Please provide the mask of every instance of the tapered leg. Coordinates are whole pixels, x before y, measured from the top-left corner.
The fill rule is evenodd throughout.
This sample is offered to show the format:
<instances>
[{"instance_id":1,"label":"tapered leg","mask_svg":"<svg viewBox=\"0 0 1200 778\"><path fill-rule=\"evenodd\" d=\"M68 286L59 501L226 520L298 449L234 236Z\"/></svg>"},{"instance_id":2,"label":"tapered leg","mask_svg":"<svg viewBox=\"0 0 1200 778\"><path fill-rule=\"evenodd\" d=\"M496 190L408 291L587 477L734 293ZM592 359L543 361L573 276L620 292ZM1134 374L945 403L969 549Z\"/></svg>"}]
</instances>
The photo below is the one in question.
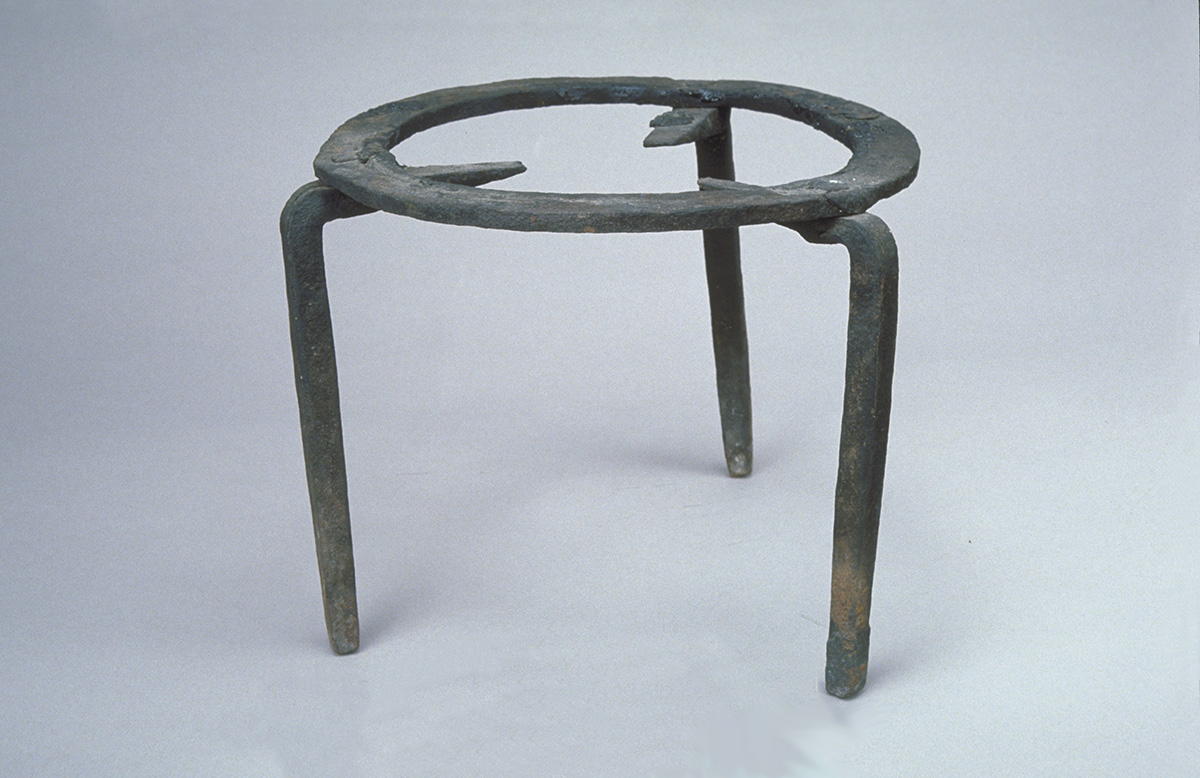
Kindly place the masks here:
<instances>
[{"instance_id":1,"label":"tapered leg","mask_svg":"<svg viewBox=\"0 0 1200 778\"><path fill-rule=\"evenodd\" d=\"M359 633L349 512L333 338L325 278L322 245L323 225L331 220L365 214L374 210L317 181L299 188L284 207L280 220L295 374L304 452L326 623L331 646L336 653L343 654L357 650Z\"/></svg>"},{"instance_id":2,"label":"tapered leg","mask_svg":"<svg viewBox=\"0 0 1200 778\"><path fill-rule=\"evenodd\" d=\"M818 243L841 243L847 247L852 261L845 392L835 504L834 539L830 634L827 646L826 689L830 694L845 698L858 693L865 685L869 642L869 620L887 442L896 333L898 266L896 247L890 232L882 220L869 213L811 223L790 225L810 241Z\"/></svg>"},{"instance_id":3,"label":"tapered leg","mask_svg":"<svg viewBox=\"0 0 1200 778\"><path fill-rule=\"evenodd\" d=\"M749 365L738 228L704 230L703 235L717 377L719 403L725 454L729 474L738 478L751 473L753 453ZM728 107L719 110L719 131L696 142L698 177L735 180Z\"/></svg>"}]
</instances>

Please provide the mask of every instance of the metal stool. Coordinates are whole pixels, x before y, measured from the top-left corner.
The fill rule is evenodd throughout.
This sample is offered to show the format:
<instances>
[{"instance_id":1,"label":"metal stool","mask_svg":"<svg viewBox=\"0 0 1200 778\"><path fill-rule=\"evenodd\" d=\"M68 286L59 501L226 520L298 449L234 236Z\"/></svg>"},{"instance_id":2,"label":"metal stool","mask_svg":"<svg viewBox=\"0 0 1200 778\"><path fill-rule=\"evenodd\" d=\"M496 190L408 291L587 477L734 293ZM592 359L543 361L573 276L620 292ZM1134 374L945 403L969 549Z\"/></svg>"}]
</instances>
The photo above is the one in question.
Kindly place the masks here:
<instances>
[{"instance_id":1,"label":"metal stool","mask_svg":"<svg viewBox=\"0 0 1200 778\"><path fill-rule=\"evenodd\" d=\"M899 123L866 106L796 87L745 81L680 81L657 78L555 78L510 81L435 91L378 107L347 121L325 142L313 165L319 180L300 187L282 210L281 227L301 428L328 634L335 653L355 652L359 634L346 479L333 340L322 249L324 223L380 210L433 222L532 232L642 232L702 230L711 308L719 403L727 467L731 476L748 476L752 463L749 373L738 235L741 225L777 223L796 231L809 242L846 245L852 263L846 377L835 506L831 622L827 646L826 689L845 698L864 688L868 655L869 617L888 428L895 339L898 265L895 243L885 223L865 210L909 185L917 174L919 151L915 137ZM402 166L389 150L421 130L458 120L511 110L548 106L614 103L653 104L672 109L653 120L646 147L696 143L700 191L652 194L568 194L507 191L475 188L525 171L521 162L419 167ZM772 186L756 186L735 182L729 120L732 107L770 113L809 124L850 148L853 156L843 169L831 175Z\"/></svg>"}]
</instances>

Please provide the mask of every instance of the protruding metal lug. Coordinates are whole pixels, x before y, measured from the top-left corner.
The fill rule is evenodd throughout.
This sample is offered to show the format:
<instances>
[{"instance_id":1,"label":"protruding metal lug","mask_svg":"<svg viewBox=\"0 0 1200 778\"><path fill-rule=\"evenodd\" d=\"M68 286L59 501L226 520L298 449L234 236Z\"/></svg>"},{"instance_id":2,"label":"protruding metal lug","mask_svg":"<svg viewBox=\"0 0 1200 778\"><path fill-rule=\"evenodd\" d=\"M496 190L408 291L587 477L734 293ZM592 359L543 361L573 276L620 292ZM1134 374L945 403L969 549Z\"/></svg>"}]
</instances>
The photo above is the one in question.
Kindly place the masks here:
<instances>
[{"instance_id":1,"label":"protruding metal lug","mask_svg":"<svg viewBox=\"0 0 1200 778\"><path fill-rule=\"evenodd\" d=\"M728 191L759 194L768 193L776 193L771 188L730 180L707 177L703 177L698 180L699 189L703 191Z\"/></svg>"},{"instance_id":2,"label":"protruding metal lug","mask_svg":"<svg viewBox=\"0 0 1200 778\"><path fill-rule=\"evenodd\" d=\"M519 161L476 163L457 165L440 165L413 167L405 167L404 172L434 181L471 186L476 186L512 177L524 172L528 169Z\"/></svg>"},{"instance_id":3,"label":"protruding metal lug","mask_svg":"<svg viewBox=\"0 0 1200 778\"><path fill-rule=\"evenodd\" d=\"M674 146L695 142L717 135L724 129L718 109L675 109L655 117L649 124L653 129L643 142L644 148Z\"/></svg>"}]
</instances>

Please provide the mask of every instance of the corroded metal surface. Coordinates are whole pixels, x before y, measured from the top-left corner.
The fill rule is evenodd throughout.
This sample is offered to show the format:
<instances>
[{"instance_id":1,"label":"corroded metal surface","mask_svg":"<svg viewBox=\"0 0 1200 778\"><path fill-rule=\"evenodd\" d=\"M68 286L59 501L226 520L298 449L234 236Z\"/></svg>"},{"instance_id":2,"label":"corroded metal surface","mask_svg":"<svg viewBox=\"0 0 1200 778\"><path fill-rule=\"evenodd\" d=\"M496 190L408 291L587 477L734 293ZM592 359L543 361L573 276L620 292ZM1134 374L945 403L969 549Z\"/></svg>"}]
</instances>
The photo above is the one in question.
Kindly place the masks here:
<instances>
[{"instance_id":1,"label":"corroded metal surface","mask_svg":"<svg viewBox=\"0 0 1200 778\"><path fill-rule=\"evenodd\" d=\"M727 467L732 476L748 475L752 467L749 366L738 234L740 225L774 222L798 231L808 242L844 244L850 254L851 280L845 392L835 504L830 638L827 644L826 687L830 694L848 698L862 689L866 679L871 598L890 409L895 339L898 265L895 244L885 223L864 211L873 203L906 187L916 175L920 150L906 128L866 106L794 87L753 82L559 78L516 81L436 91L376 108L346 122L323 146L314 165L320 180L300 188L284 208L281 220L297 392L327 626L333 650L345 654L357 649L359 631L336 369L322 250L322 228L327 221L383 210L431 221L526 231L593 232L703 231L719 402ZM696 144L699 191L667 194L572 195L473 188L524 172L521 162L403 167L389 150L416 132L459 119L522 108L597 103L660 104L672 109L653 119L645 147ZM832 136L853 150L850 162L836 174L766 188L734 181L730 108L763 111L798 120Z\"/></svg>"},{"instance_id":2,"label":"corroded metal surface","mask_svg":"<svg viewBox=\"0 0 1200 778\"><path fill-rule=\"evenodd\" d=\"M827 645L826 689L835 696L846 697L859 693L866 681L870 611L890 413L897 316L898 259L894 239L882 220L868 213L829 221L785 225L798 230L805 239L817 243L839 243L847 247L852 262L845 390L835 507L830 636Z\"/></svg>"},{"instance_id":3,"label":"corroded metal surface","mask_svg":"<svg viewBox=\"0 0 1200 778\"><path fill-rule=\"evenodd\" d=\"M916 175L920 152L914 137L901 124L866 106L797 87L744 81L679 81L662 78L555 78L510 81L430 92L372 109L346 122L325 142L313 164L318 178L363 203L385 211L434 222L525 231L580 232L641 232L724 228L752 224L812 220L861 213L877 201L904 189ZM811 125L852 149L852 158L842 170L830 175L765 187L729 189L701 187L701 191L646 194L569 194L477 189L430 181L405 168L390 150L417 132L453 121L505 111L550 106L614 103L652 104L682 109L735 108L770 113Z\"/></svg>"},{"instance_id":4,"label":"corroded metal surface","mask_svg":"<svg viewBox=\"0 0 1200 778\"><path fill-rule=\"evenodd\" d=\"M324 267L322 231L325 223L373 211L334 189L316 182L301 187L287 202L280 219L295 374L307 476L328 635L334 651L343 654L355 651L360 643L346 478L334 346Z\"/></svg>"},{"instance_id":5,"label":"corroded metal surface","mask_svg":"<svg viewBox=\"0 0 1200 778\"><path fill-rule=\"evenodd\" d=\"M695 142L721 134L726 128L729 109L675 109L659 115L649 122L653 131L643 140L643 146L649 148L681 145Z\"/></svg>"},{"instance_id":6,"label":"corroded metal surface","mask_svg":"<svg viewBox=\"0 0 1200 778\"><path fill-rule=\"evenodd\" d=\"M717 379L719 406L727 468L732 477L748 476L752 469L752 422L748 346L740 258L740 241L737 227L704 229L703 238ZM705 111L699 121L689 124L684 138L692 138L696 148L698 175L701 179L734 180L734 168L729 108Z\"/></svg>"}]
</instances>

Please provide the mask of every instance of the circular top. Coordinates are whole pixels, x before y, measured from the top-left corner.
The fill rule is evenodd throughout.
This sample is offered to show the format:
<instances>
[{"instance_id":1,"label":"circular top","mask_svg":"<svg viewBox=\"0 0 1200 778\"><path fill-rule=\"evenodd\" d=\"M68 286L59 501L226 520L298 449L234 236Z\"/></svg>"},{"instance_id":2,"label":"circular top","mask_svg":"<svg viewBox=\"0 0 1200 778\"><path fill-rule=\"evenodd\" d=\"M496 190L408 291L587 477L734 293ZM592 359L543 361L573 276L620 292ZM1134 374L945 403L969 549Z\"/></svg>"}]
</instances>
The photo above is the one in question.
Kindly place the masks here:
<instances>
[{"instance_id":1,"label":"circular top","mask_svg":"<svg viewBox=\"0 0 1200 778\"><path fill-rule=\"evenodd\" d=\"M916 176L920 152L914 136L901 124L866 106L797 87L746 81L676 81L668 78L558 78L517 80L434 91L381 106L348 120L325 142L313 164L319 180L374 208L433 222L524 231L571 232L647 232L722 228L761 223L806 221L862 213L874 203L907 187ZM614 103L655 104L679 109L740 108L778 115L805 123L833 137L853 152L848 164L835 174L768 187L733 184L690 192L637 194L577 194L506 191L440 181L399 164L389 149L417 132L453 121L511 110L561 105Z\"/></svg>"}]
</instances>

